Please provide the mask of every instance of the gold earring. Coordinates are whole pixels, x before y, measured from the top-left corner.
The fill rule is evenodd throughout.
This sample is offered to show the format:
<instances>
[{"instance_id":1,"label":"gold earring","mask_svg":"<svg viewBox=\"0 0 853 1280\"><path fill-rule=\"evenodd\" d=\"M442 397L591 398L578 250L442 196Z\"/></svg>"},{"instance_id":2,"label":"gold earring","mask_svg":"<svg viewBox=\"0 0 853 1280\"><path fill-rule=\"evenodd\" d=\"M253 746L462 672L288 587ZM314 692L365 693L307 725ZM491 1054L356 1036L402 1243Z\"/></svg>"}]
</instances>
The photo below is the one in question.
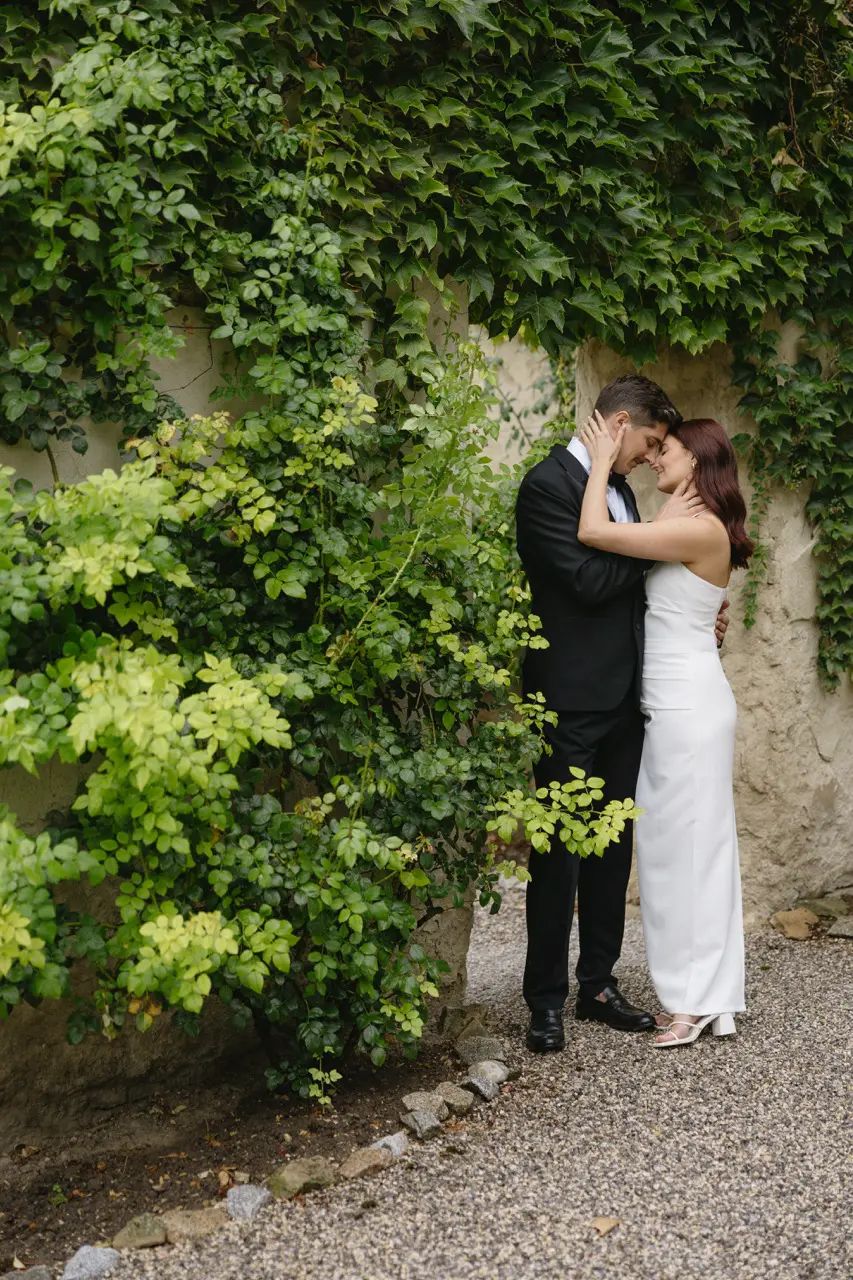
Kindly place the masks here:
<instances>
[{"instance_id":1,"label":"gold earring","mask_svg":"<svg viewBox=\"0 0 853 1280\"><path fill-rule=\"evenodd\" d=\"M693 459L692 464L692 469L695 470L697 465L697 463L696 459Z\"/></svg>"}]
</instances>

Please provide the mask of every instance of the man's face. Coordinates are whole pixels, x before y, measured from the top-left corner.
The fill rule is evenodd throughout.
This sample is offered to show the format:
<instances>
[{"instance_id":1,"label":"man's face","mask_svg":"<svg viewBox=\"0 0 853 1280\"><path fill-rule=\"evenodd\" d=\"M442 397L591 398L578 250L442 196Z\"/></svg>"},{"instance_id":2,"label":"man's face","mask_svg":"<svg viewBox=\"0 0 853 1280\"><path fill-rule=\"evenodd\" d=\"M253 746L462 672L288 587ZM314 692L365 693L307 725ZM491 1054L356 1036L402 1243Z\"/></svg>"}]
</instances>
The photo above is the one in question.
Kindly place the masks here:
<instances>
[{"instance_id":1,"label":"man's face","mask_svg":"<svg viewBox=\"0 0 853 1280\"><path fill-rule=\"evenodd\" d=\"M619 454L611 470L619 474L628 475L641 463L652 464L656 459L662 443L667 433L667 427L660 423L652 423L646 426L634 426L631 422L630 414L624 411L619 411L604 420L611 433L615 437L624 422L628 425Z\"/></svg>"}]
</instances>

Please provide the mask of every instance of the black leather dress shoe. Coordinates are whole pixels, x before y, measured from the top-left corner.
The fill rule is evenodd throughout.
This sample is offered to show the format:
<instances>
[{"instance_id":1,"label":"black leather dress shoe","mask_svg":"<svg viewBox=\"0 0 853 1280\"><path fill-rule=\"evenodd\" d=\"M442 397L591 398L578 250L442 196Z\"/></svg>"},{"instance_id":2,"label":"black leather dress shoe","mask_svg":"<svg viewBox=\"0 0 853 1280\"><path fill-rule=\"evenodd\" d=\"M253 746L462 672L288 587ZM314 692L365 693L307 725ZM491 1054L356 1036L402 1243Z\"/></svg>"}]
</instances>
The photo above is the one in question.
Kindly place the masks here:
<instances>
[{"instance_id":1,"label":"black leather dress shoe","mask_svg":"<svg viewBox=\"0 0 853 1280\"><path fill-rule=\"evenodd\" d=\"M565 1037L562 1014L559 1009L532 1011L526 1039L527 1047L533 1052L544 1053L562 1050L565 1045Z\"/></svg>"},{"instance_id":2,"label":"black leather dress shoe","mask_svg":"<svg viewBox=\"0 0 853 1280\"><path fill-rule=\"evenodd\" d=\"M579 992L576 1005L575 1016L578 1021L598 1021L620 1030L631 1032L653 1030L656 1024L652 1015L633 1006L619 991L614 985L608 985L602 992L603 1000Z\"/></svg>"}]
</instances>

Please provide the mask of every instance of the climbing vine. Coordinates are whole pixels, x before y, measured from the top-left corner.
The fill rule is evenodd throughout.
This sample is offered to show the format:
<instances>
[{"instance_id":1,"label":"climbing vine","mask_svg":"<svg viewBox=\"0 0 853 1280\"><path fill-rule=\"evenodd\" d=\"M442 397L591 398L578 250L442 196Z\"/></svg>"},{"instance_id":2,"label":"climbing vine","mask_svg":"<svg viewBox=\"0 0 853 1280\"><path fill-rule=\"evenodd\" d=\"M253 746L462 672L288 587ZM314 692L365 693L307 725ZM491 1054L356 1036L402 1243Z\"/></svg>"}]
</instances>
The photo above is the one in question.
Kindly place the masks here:
<instances>
[{"instance_id":1,"label":"climbing vine","mask_svg":"<svg viewBox=\"0 0 853 1280\"><path fill-rule=\"evenodd\" d=\"M753 474L813 486L809 510L819 530L822 671L832 682L851 664L848 417L844 385L849 352L852 31L847 0L590 4L582 0L315 0L307 1L155 0L145 6L40 0L4 6L0 19L0 191L4 212L2 312L10 342L0 356L4 438L53 452L56 439L85 450L85 419L122 421L131 435L180 410L159 392L148 362L180 346L167 317L175 303L198 302L240 355L230 389L248 393L263 373L272 394L328 374L354 319L369 322L374 382L384 403L436 370L425 284L452 309L451 279L466 286L471 317L494 333L523 331L555 352L593 335L642 363L667 341L698 353L717 340L733 344L749 408L760 407ZM342 276L335 287L317 257L314 280L337 312L320 330L298 278L303 246L277 223L310 155L318 245L335 229ZM806 325L805 363L783 373L762 327L767 316ZM792 416L816 412L821 400L819 437ZM823 360L817 384L809 361Z\"/></svg>"}]
</instances>

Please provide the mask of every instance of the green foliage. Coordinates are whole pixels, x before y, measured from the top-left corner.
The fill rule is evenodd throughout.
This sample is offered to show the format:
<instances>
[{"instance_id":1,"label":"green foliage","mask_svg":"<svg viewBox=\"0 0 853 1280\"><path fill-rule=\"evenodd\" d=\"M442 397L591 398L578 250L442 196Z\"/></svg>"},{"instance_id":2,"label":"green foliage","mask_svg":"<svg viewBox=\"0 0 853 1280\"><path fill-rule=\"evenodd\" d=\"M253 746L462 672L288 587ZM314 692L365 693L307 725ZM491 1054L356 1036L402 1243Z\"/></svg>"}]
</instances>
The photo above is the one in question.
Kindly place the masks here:
<instances>
[{"instance_id":1,"label":"green foliage","mask_svg":"<svg viewBox=\"0 0 853 1280\"><path fill-rule=\"evenodd\" d=\"M562 784L555 782L548 787L538 788L534 797L519 791L512 791L491 807L499 816L487 825L506 841L510 840L521 815L527 835L533 848L542 852L547 851L556 832L570 852L586 856L593 854L602 855L607 847L624 831L627 821L635 819L641 813L630 800L610 802L602 811L594 815L592 806L602 800L604 780L594 777L586 778L582 770L571 766L572 780ZM573 810L572 816L566 816L567 807Z\"/></svg>"},{"instance_id":2,"label":"green foliage","mask_svg":"<svg viewBox=\"0 0 853 1280\"><path fill-rule=\"evenodd\" d=\"M6 809L0 821L0 1008L7 1013L22 999L77 994L72 1039L92 1028L114 1037L130 1017L142 1031L167 1007L191 1030L211 994L228 1003L239 1022L253 1019L273 1053L272 1083L287 1079L322 1104L338 1075L312 1063L357 1047L379 1065L394 1044L413 1051L441 968L416 941L416 925L476 889L484 905L499 905L498 876L508 870L491 835L524 825L535 840L563 816L575 848L600 855L627 813L621 806L596 807L602 792L573 782L545 803L521 790L545 711L509 693L520 645L537 644L512 556L503 490L496 486L483 450L496 431L477 349L463 346L423 402L392 418L345 376L314 392L309 412L277 397L271 410L231 424L224 415L162 423L121 470L36 494L3 471L0 557L7 608L1 646L0 760L31 770L53 757L90 764L71 812L35 839L24 835ZM80 877L103 890L89 914L69 909L61 888Z\"/></svg>"},{"instance_id":3,"label":"green foliage","mask_svg":"<svg viewBox=\"0 0 853 1280\"><path fill-rule=\"evenodd\" d=\"M197 301L241 358L231 390L279 395L309 389L357 354L360 319L369 321L372 370L383 405L437 371L426 302L415 289L428 281L451 308L450 278L466 284L473 318L494 334L522 332L556 353L592 335L643 362L667 341L698 353L717 340L734 344L749 403L763 402L755 476L767 448L780 479L816 486L811 512L820 529L822 666L831 681L849 664L852 625L842 589L850 571L848 417L834 368L820 384L832 446L806 443L791 422L792 398L777 386L774 350L760 338L768 311L783 321L801 316L837 350L841 377L850 353L851 82L853 42L844 0L774 0L757 8L743 0L593 5L583 1L293 0L220 0L212 14L202 0L158 0L142 8L80 0L39 1L0 12L0 193L4 214L1 309L9 341L0 351L1 437L50 451L56 438L85 450L84 416L121 422L133 434L181 411L158 391L148 360L175 352L182 341L168 323L170 307ZM808 364L784 382L800 409L814 383Z\"/></svg>"},{"instance_id":4,"label":"green foliage","mask_svg":"<svg viewBox=\"0 0 853 1280\"><path fill-rule=\"evenodd\" d=\"M448 367L438 355L425 286L452 312L451 279L467 285L472 317L495 334L521 332L557 353L593 336L645 361L666 341L694 352L730 340L760 433L748 444L756 476L808 483L819 536L823 670L834 679L851 663L850 405L850 33L841 1L592 5L582 0L385 0L304 2L39 0L0 9L0 317L0 439L48 452L57 488L51 494L0 484L0 759L33 771L53 756L88 766L75 808L34 839L0 816L0 1003L69 994L72 971L87 974L70 1034L116 1034L130 1016L143 1029L168 1006L192 1029L206 997L216 994L265 1036L281 1073L321 1101L334 1081L324 1062L355 1046L379 1064L393 1044L412 1051L438 972L414 938L415 925L475 888L485 905L498 906L499 834L521 819L539 842L563 814L568 840L593 855L628 813L597 813L593 783L530 798L522 784L544 711L511 698L520 647L536 636L511 549L510 476L496 482L483 457L490 435L483 365L467 347ZM171 310L203 307L214 339L230 343L224 392L251 405L236 424L217 414L194 420L159 390L150 362L180 350ZM123 425L127 466L66 488L57 441L84 452L86 419ZM801 359L783 367L762 327L767 310L807 324ZM66 905L64 882L105 882L109 910L83 917Z\"/></svg>"}]
</instances>

